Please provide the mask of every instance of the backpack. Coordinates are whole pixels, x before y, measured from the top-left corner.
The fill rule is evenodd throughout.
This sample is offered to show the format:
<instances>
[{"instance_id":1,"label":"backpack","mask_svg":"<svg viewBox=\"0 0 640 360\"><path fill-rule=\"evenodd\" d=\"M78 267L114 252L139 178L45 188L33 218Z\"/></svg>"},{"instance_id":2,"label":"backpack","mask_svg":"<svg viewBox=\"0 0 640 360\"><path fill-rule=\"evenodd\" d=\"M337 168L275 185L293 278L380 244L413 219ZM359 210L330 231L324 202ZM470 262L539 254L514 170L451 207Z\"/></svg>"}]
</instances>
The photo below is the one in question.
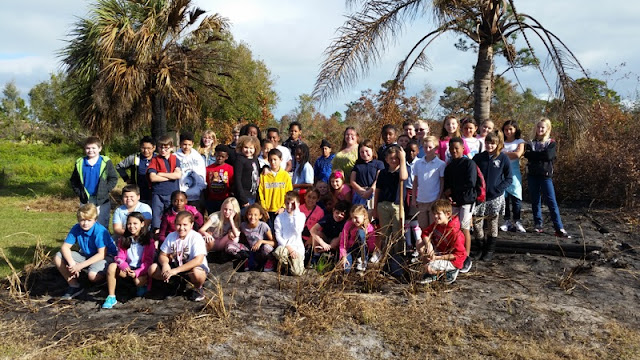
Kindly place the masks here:
<instances>
[{"instance_id":1,"label":"backpack","mask_svg":"<svg viewBox=\"0 0 640 360\"><path fill-rule=\"evenodd\" d=\"M476 164L477 174L475 188L476 194L477 194L476 198L476 202L477 204L485 202L486 198L486 183L483 175L479 167Z\"/></svg>"}]
</instances>

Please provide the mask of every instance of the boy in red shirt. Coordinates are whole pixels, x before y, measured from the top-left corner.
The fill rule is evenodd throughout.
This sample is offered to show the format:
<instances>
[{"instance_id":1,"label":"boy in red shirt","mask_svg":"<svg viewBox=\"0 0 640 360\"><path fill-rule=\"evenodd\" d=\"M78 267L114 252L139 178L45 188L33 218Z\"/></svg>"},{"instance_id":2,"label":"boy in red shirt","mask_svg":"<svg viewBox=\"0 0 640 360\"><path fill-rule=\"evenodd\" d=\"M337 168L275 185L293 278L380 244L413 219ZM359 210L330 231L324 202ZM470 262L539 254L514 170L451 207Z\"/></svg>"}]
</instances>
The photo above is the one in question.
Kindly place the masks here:
<instances>
[{"instance_id":1,"label":"boy in red shirt","mask_svg":"<svg viewBox=\"0 0 640 360\"><path fill-rule=\"evenodd\" d=\"M432 211L435 221L425 229L422 229L422 241L417 246L424 262L425 274L423 279L418 282L422 284L427 284L437 280L440 275L445 274L445 283L450 284L455 281L466 257L465 242L465 236L460 228L460 222L457 216L452 216L452 207L450 201L443 199L439 199L434 202L432 206Z\"/></svg>"},{"instance_id":2,"label":"boy in red shirt","mask_svg":"<svg viewBox=\"0 0 640 360\"><path fill-rule=\"evenodd\" d=\"M233 166L225 162L229 156L230 149L224 145L218 145L215 149L215 156L216 160L214 164L210 165L206 168L206 180L207 184L206 195L206 208L209 215L220 210L222 203L227 197L231 196L231 189L233 185L233 177L234 175Z\"/></svg>"}]
</instances>

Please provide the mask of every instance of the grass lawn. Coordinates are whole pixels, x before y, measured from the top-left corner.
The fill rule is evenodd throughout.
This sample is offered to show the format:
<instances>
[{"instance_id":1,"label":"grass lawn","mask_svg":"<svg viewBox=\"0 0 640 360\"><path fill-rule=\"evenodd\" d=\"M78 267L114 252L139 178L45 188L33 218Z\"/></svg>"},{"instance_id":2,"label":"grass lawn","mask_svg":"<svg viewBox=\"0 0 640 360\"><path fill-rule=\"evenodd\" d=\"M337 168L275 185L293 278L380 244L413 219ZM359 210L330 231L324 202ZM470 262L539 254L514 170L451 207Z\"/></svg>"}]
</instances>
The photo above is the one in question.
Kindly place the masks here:
<instances>
[{"instance_id":1,"label":"grass lawn","mask_svg":"<svg viewBox=\"0 0 640 360\"><path fill-rule=\"evenodd\" d=\"M70 228L76 223L75 214L78 204L69 184L69 180L76 158L82 155L82 149L76 146L65 144L35 144L4 141L0 141L0 247L17 271L32 262L36 244L39 240L46 251L51 251L51 256L55 255ZM0 277L10 274L11 270L4 259L0 257ZM115 164L123 158L117 154L109 154ZM119 187L124 183L120 180Z\"/></svg>"},{"instance_id":2,"label":"grass lawn","mask_svg":"<svg viewBox=\"0 0 640 360\"><path fill-rule=\"evenodd\" d=\"M33 261L34 251L37 243L40 242L46 252L51 252L51 256L55 255L70 228L76 221L74 211L43 211L37 204L62 200L52 197L48 197L37 200L16 196L11 197L0 196L0 248L18 271ZM0 259L0 278L8 275L11 271L5 259Z\"/></svg>"}]
</instances>

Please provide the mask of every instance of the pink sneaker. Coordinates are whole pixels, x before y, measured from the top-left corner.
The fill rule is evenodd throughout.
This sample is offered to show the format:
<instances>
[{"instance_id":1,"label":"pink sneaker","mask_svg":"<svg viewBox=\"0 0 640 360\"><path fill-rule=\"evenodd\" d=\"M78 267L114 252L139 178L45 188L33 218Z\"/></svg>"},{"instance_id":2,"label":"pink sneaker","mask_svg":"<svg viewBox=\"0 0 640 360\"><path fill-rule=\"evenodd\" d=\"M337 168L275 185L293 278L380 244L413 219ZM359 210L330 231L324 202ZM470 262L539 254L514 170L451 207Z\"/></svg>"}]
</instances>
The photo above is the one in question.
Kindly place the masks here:
<instances>
[{"instance_id":1,"label":"pink sneaker","mask_svg":"<svg viewBox=\"0 0 640 360\"><path fill-rule=\"evenodd\" d=\"M274 270L275 264L273 259L269 258L266 262L264 266L263 272L273 272Z\"/></svg>"}]
</instances>

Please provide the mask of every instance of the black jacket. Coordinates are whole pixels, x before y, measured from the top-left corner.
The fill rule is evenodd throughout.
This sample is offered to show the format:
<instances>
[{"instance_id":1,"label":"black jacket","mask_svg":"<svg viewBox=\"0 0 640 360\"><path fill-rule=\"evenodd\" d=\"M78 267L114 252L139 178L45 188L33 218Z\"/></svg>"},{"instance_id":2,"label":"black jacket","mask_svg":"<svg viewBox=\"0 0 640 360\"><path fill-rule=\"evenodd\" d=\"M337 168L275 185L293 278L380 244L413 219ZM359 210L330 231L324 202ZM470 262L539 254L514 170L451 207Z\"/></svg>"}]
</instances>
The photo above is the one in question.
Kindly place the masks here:
<instances>
[{"instance_id":1,"label":"black jacket","mask_svg":"<svg viewBox=\"0 0 640 360\"><path fill-rule=\"evenodd\" d=\"M98 185L96 195L97 205L101 205L110 201L110 193L117 184L118 179L118 175L110 159L106 156L101 155L102 159ZM89 195L84 185L82 170L83 162L83 156L82 158L77 159L70 181L73 191L79 198L81 203L86 204L89 200Z\"/></svg>"},{"instance_id":2,"label":"black jacket","mask_svg":"<svg viewBox=\"0 0 640 360\"><path fill-rule=\"evenodd\" d=\"M465 157L458 159L452 159L450 163L446 166L444 176L444 191L451 189L451 197L455 204L455 206L460 206L474 203L477 196L475 188L477 175L477 168L475 162Z\"/></svg>"},{"instance_id":3,"label":"black jacket","mask_svg":"<svg viewBox=\"0 0 640 360\"><path fill-rule=\"evenodd\" d=\"M549 177L553 177L553 163L556 157L556 143L553 139L549 139L546 144L538 141L533 141L526 144L525 149L524 157L528 159L528 175L534 176Z\"/></svg>"},{"instance_id":4,"label":"black jacket","mask_svg":"<svg viewBox=\"0 0 640 360\"><path fill-rule=\"evenodd\" d=\"M241 154L236 154L236 158L233 165L234 169L234 194L240 205L242 207L249 202L249 198L255 200L257 194L259 179L259 164L257 158L249 159ZM255 174L254 171L254 164L255 166Z\"/></svg>"},{"instance_id":5,"label":"black jacket","mask_svg":"<svg viewBox=\"0 0 640 360\"><path fill-rule=\"evenodd\" d=\"M512 184L512 177L510 161L507 155L503 153L501 153L494 159L487 150L474 156L473 160L480 169L484 177L486 185L486 201L492 200L504 195L504 191Z\"/></svg>"}]
</instances>

